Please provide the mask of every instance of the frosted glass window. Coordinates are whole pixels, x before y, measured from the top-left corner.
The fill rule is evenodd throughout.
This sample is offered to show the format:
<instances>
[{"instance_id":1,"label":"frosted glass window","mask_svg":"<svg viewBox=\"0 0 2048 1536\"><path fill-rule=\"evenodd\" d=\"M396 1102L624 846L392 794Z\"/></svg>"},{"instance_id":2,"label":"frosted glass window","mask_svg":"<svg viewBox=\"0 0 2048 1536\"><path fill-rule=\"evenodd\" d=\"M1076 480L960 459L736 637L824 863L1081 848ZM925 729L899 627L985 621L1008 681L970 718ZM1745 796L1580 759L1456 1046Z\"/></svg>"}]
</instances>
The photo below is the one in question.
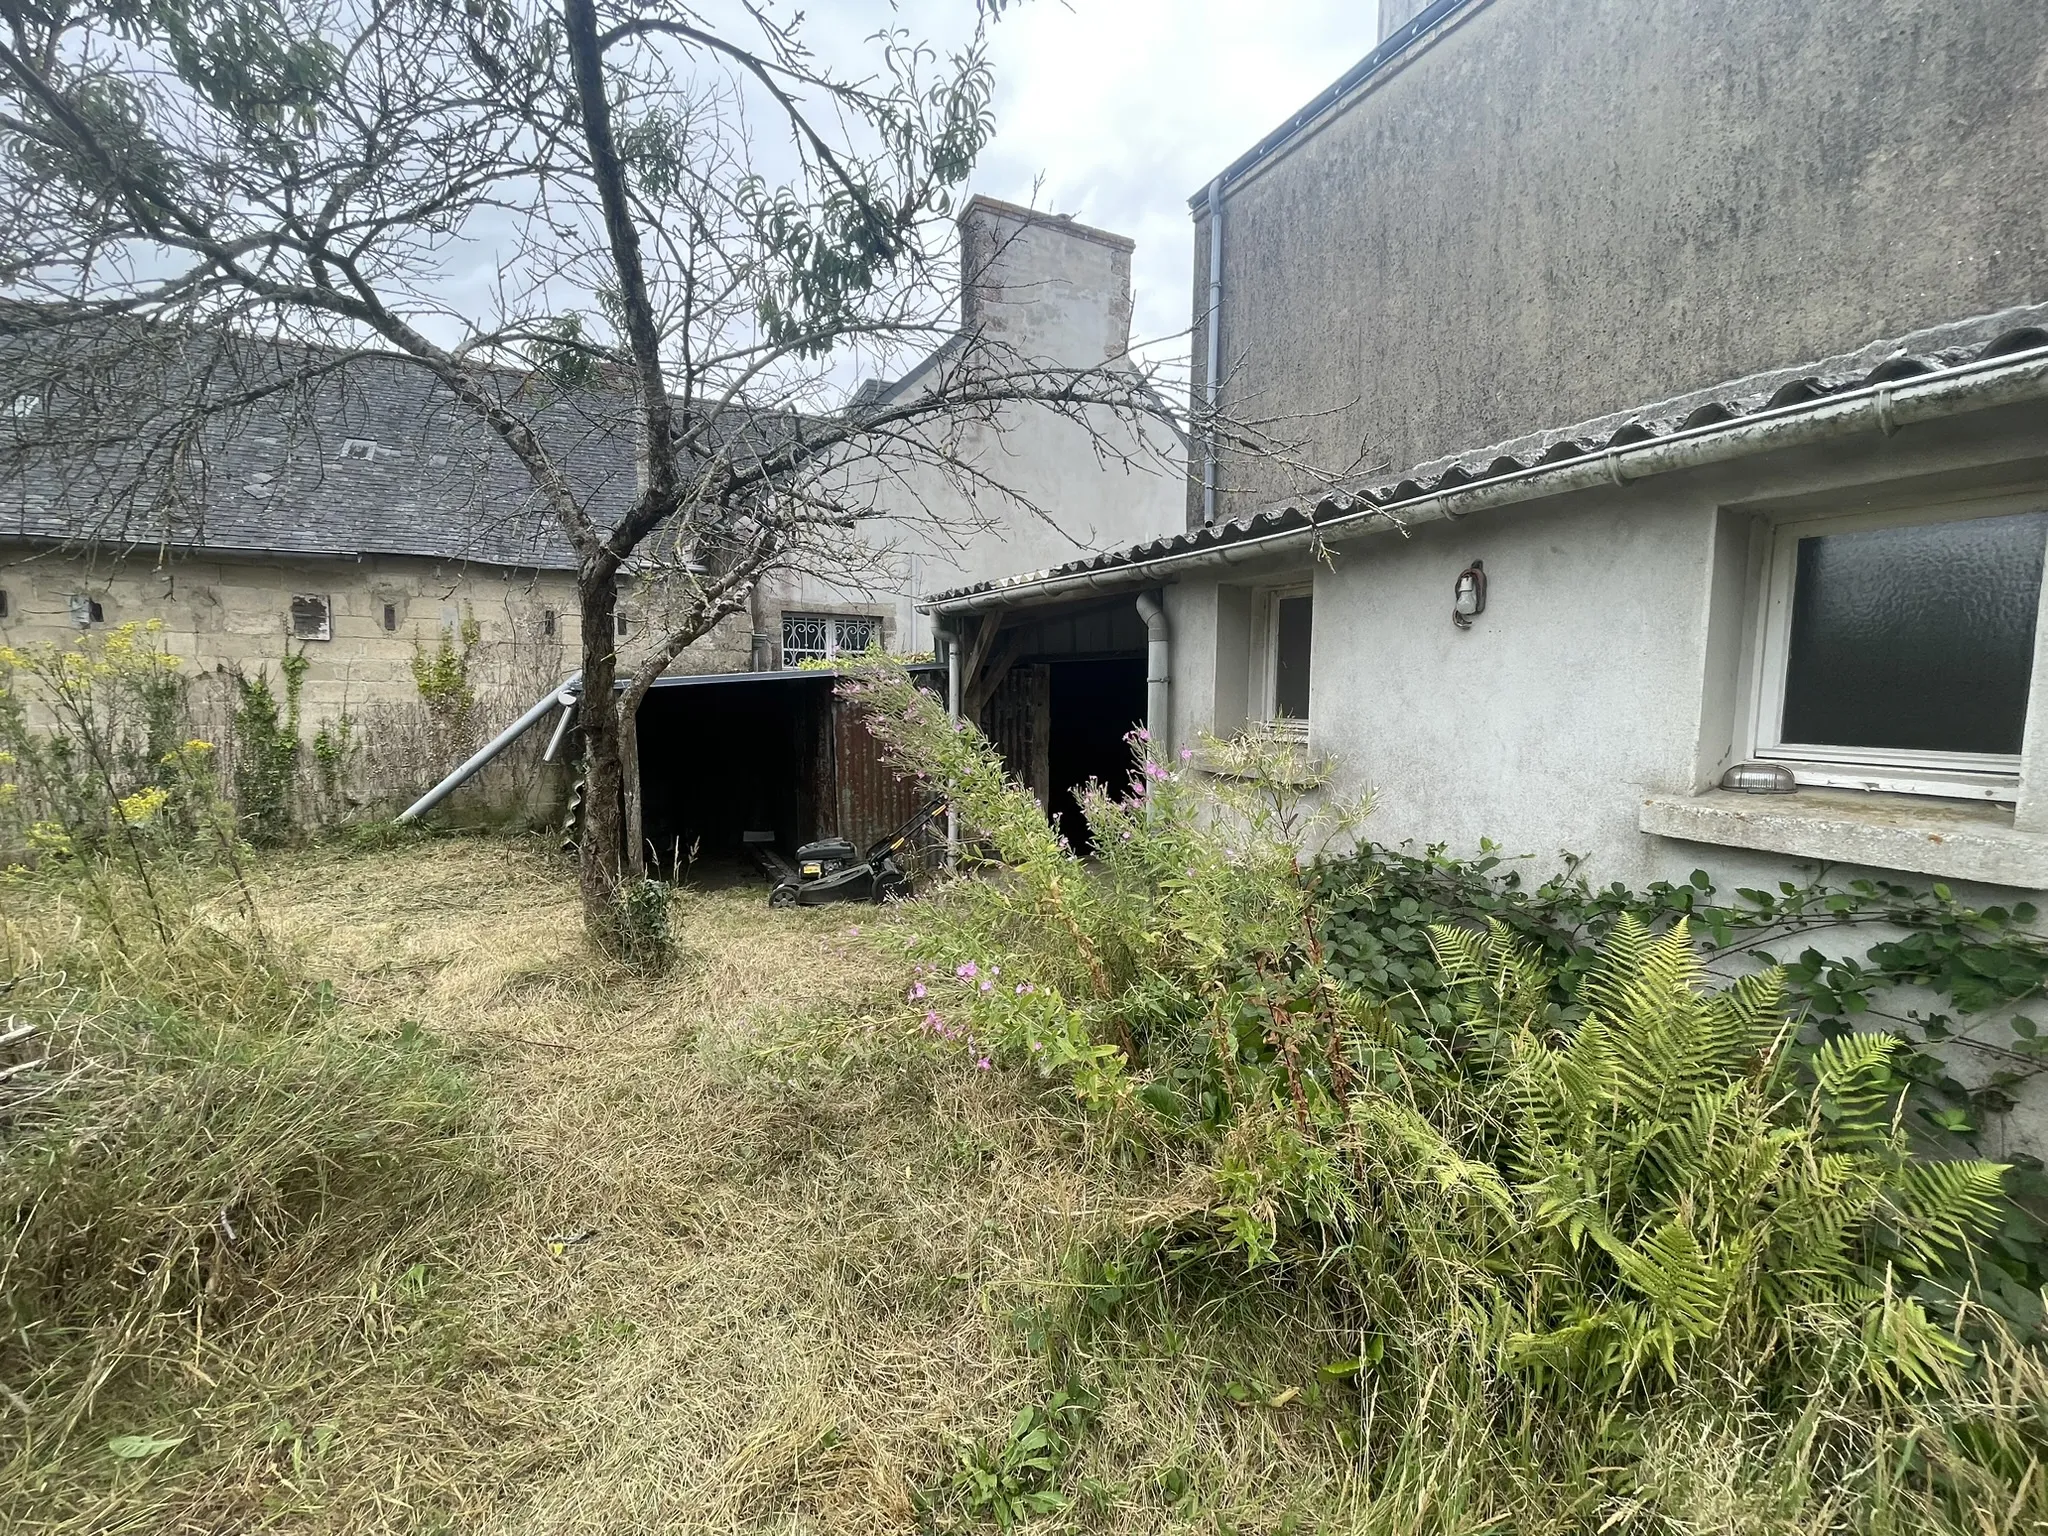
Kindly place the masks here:
<instances>
[{"instance_id":1,"label":"frosted glass window","mask_svg":"<svg viewBox=\"0 0 2048 1536\"><path fill-rule=\"evenodd\" d=\"M1275 606L1274 629L1274 714L1276 718L1305 721L1309 718L1310 674L1312 630L1312 597L1303 595L1279 598Z\"/></svg>"},{"instance_id":2,"label":"frosted glass window","mask_svg":"<svg viewBox=\"0 0 2048 1536\"><path fill-rule=\"evenodd\" d=\"M2048 537L2048 512L1810 535L1798 539L1780 738L1786 744L2015 756L2020 752L2033 660L2036 616Z\"/></svg>"}]
</instances>

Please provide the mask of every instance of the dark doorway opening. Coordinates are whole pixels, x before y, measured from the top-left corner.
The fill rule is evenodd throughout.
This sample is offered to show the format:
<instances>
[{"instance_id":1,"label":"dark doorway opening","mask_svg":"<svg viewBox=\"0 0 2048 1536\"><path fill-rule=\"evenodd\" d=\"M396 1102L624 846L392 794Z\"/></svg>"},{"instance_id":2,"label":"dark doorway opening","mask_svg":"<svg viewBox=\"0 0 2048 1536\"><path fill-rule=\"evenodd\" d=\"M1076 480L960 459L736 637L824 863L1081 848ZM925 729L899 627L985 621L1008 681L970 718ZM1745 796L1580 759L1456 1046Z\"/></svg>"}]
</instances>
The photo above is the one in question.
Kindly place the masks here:
<instances>
[{"instance_id":1,"label":"dark doorway opening","mask_svg":"<svg viewBox=\"0 0 2048 1536\"><path fill-rule=\"evenodd\" d=\"M641 704L638 724L644 800L643 826L655 859L664 871L697 841L701 858L737 857L746 851L745 833L769 832L786 853L812 836L817 820L818 782L830 768L829 743L820 744L822 712L829 706L831 678L722 681L713 686L656 687Z\"/></svg>"},{"instance_id":2,"label":"dark doorway opening","mask_svg":"<svg viewBox=\"0 0 2048 1536\"><path fill-rule=\"evenodd\" d=\"M1133 763L1125 735L1144 720L1146 702L1145 663L1141 658L1065 661L1051 663L1049 751L1050 813L1076 852L1088 851L1087 826L1074 790L1094 778L1120 796L1127 791Z\"/></svg>"},{"instance_id":3,"label":"dark doorway opening","mask_svg":"<svg viewBox=\"0 0 2048 1536\"><path fill-rule=\"evenodd\" d=\"M784 671L660 679L641 704L638 731L644 802L643 823L651 863L671 874L696 845L698 859L737 858L764 843L791 857L800 845L821 837L843 837L863 848L901 828L928 799L931 792L890 768L855 702L838 697L835 672ZM921 686L937 686L930 667L920 671Z\"/></svg>"}]
</instances>

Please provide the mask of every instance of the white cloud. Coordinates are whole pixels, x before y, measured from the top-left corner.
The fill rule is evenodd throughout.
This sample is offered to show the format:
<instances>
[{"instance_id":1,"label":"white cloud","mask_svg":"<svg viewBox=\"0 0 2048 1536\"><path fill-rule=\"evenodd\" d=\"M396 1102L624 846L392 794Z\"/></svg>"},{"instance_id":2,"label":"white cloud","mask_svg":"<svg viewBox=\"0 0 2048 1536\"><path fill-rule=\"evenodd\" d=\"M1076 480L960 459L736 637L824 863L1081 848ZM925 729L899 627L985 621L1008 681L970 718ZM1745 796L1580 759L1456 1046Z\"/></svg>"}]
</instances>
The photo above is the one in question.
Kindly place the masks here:
<instances>
[{"instance_id":1,"label":"white cloud","mask_svg":"<svg viewBox=\"0 0 2048 1536\"><path fill-rule=\"evenodd\" d=\"M970 190L1017 202L1036 203L1135 239L1136 335L1140 340L1184 333L1191 318L1192 229L1186 200L1215 175L1371 50L1377 38L1374 0L1024 0L990 28L996 82L997 135L973 174ZM949 52L972 34L973 0L836 0L810 14L804 35L822 60L858 71L871 33L893 26Z\"/></svg>"},{"instance_id":2,"label":"white cloud","mask_svg":"<svg viewBox=\"0 0 2048 1536\"><path fill-rule=\"evenodd\" d=\"M1376 39L1376 5L1366 0L1034 0L998 22L991 35L998 86L998 133L974 176L975 190L1014 200L1028 200L1035 177L1044 176L1040 204L1135 238L1136 334L1145 339L1183 331L1191 318L1192 232L1187 202L1207 181L1370 51Z\"/></svg>"}]
</instances>

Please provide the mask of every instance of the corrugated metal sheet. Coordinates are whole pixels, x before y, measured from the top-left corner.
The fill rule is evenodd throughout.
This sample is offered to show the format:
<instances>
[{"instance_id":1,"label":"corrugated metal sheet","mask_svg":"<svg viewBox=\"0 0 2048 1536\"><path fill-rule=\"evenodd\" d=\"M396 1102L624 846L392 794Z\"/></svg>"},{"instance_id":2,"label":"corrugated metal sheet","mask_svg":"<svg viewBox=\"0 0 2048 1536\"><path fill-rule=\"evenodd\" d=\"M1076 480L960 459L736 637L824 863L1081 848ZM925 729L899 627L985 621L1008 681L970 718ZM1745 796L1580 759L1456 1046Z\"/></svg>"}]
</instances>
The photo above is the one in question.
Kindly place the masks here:
<instances>
[{"instance_id":1,"label":"corrugated metal sheet","mask_svg":"<svg viewBox=\"0 0 2048 1536\"><path fill-rule=\"evenodd\" d=\"M831 703L832 772L836 780L837 833L863 848L906 823L924 802L925 795L915 781L901 777L885 762L879 745L867 729L861 712L847 700L834 697Z\"/></svg>"},{"instance_id":2,"label":"corrugated metal sheet","mask_svg":"<svg viewBox=\"0 0 2048 1536\"><path fill-rule=\"evenodd\" d=\"M1990 361L2048 347L2048 327L2030 324L2006 329L1989 341L1917 352L1897 351L1870 367L1861 354L1802 369L1785 369L1674 398L1648 407L1431 461L1391 481L1331 490L1252 514L1055 567L930 594L921 606L994 590L1025 589L1049 579L1202 551L1212 547L1315 526L1369 509L1397 512L1403 504L1443 492L1715 425L1739 423L1745 417L1825 402L1829 397L1880 384L1905 382L1947 367Z\"/></svg>"}]
</instances>

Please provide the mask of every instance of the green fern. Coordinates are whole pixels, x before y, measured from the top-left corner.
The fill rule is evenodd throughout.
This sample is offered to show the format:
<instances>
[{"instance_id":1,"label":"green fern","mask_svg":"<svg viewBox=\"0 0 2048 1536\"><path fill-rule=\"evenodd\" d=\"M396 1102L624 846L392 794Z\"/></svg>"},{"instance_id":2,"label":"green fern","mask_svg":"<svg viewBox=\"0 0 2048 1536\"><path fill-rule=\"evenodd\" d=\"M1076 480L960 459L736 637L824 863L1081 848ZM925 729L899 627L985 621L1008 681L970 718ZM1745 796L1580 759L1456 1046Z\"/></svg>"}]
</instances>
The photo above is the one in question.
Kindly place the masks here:
<instances>
[{"instance_id":1,"label":"green fern","mask_svg":"<svg viewBox=\"0 0 2048 1536\"><path fill-rule=\"evenodd\" d=\"M1658 936L1626 916L1576 992L1587 1014L1569 1038L1535 1028L1532 1007L1503 1054L1498 1155L1523 1218L1494 1234L1507 1259L1488 1282L1504 1362L1576 1391L1611 1390L1654 1370L1677 1379L1690 1356L1713 1351L1752 1362L1831 1356L1853 1339L1859 1372L1883 1388L1918 1382L1962 1357L1962 1348L1897 1287L1955 1269L1998 1220L2003 1168L1984 1162L1929 1163L1911 1158L1895 1121L1894 1039L1873 1033L1831 1041L1809 1054L1802 1087L1778 978L1771 972L1711 991L1682 921ZM1473 1032L1499 1027L1544 976L1500 929L1433 932L1440 965L1459 981Z\"/></svg>"}]
</instances>

